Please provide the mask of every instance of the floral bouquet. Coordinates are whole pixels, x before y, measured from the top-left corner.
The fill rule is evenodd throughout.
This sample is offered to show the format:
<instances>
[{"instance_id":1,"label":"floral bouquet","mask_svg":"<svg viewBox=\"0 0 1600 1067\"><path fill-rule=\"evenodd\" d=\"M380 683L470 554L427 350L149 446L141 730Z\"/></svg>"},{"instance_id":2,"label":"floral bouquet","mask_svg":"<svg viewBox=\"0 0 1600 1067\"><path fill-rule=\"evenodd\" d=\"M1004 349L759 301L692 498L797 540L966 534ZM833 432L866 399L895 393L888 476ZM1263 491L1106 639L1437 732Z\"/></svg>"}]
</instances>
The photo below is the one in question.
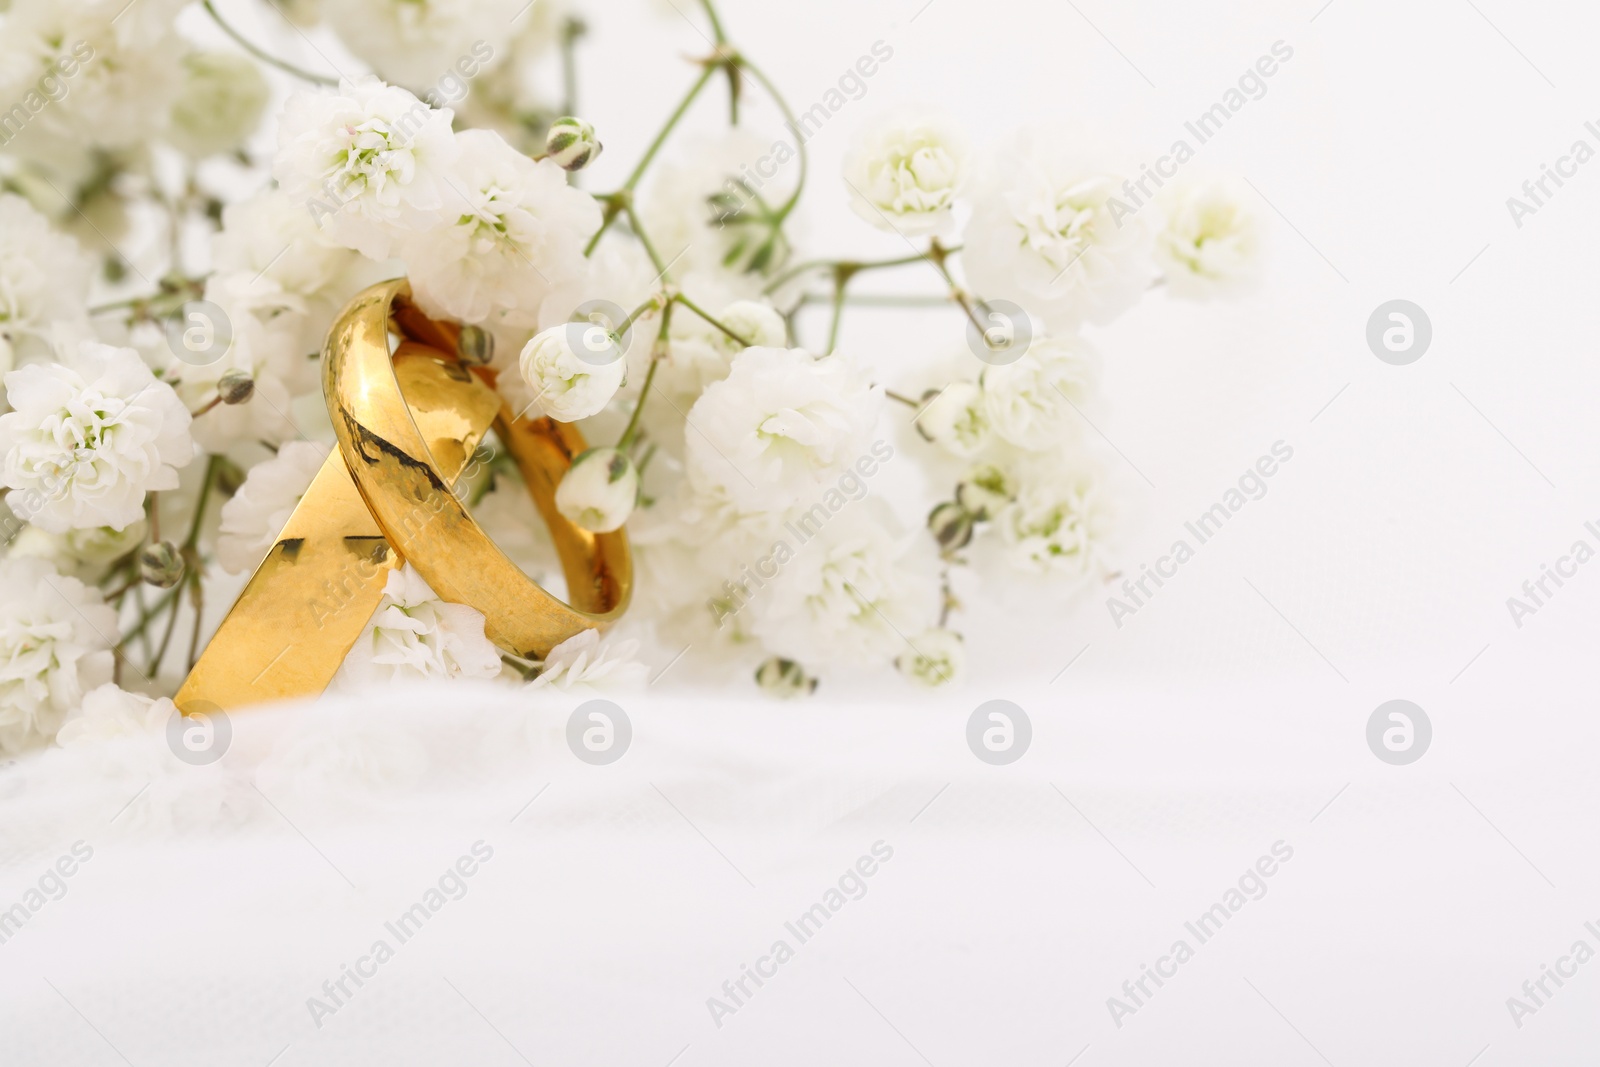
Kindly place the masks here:
<instances>
[{"instance_id":1,"label":"floral bouquet","mask_svg":"<svg viewBox=\"0 0 1600 1067\"><path fill-rule=\"evenodd\" d=\"M589 532L628 531L638 587L620 630L582 633L533 661L497 649L474 607L441 601L413 569L397 570L335 684L359 686L443 675L543 688L636 682L691 655L701 673L749 678L777 695L805 693L854 669L896 669L916 684L942 686L963 672L962 600L981 596L986 559L1070 589L1104 578L1112 486L1086 406L1096 397L1097 357L1086 332L1123 314L1155 285L1178 297L1204 297L1248 286L1258 266L1258 222L1230 185L1124 166L1083 136L1030 130L978 153L938 109L896 110L856 129L840 180L860 221L881 233L882 256L852 259L805 246L808 141L846 98L798 111L731 35L710 0L670 16L694 46L682 94L616 182L589 189L602 144L575 99L586 22L565 0L233 0L12 0L0 9L0 466L7 509L0 513L0 752L48 742L86 706L139 716L176 689L247 576L264 557L333 445L317 363L334 316L368 284L405 275L423 312L462 325L462 359L487 365L511 408L581 425L588 442L555 491L560 513ZM502 447L490 439L456 490L501 549L551 591L564 582L549 536ZM947 324L945 351L912 354L891 374L844 343L847 311L896 305ZM892 271L923 283L916 293L864 292L862 281ZM880 40L847 75L858 86L894 55ZM728 126L713 136L684 133L721 96Z\"/></svg>"}]
</instances>

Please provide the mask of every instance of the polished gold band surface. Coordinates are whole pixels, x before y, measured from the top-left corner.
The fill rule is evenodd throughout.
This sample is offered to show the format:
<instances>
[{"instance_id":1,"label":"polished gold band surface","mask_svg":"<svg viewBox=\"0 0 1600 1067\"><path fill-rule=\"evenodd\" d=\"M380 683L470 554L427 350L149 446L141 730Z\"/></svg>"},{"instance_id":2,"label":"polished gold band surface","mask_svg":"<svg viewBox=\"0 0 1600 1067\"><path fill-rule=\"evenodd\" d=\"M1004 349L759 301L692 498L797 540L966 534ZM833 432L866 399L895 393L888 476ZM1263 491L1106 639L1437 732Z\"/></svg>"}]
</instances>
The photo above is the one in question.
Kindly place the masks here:
<instances>
[{"instance_id":1,"label":"polished gold band surface","mask_svg":"<svg viewBox=\"0 0 1600 1067\"><path fill-rule=\"evenodd\" d=\"M324 691L381 601L388 574L401 564L353 483L339 451L332 452L178 692L174 702L186 713L236 708ZM393 364L402 389L416 406L416 421L441 469L452 481L460 474L499 411L501 401L491 388L431 348L402 344Z\"/></svg>"},{"instance_id":2,"label":"polished gold band surface","mask_svg":"<svg viewBox=\"0 0 1600 1067\"><path fill-rule=\"evenodd\" d=\"M563 565L571 604L564 603L537 585L498 548L449 489L432 457L425 432L409 411L386 342L391 328L442 346L453 340L451 327L426 320L410 301L409 285L403 280L376 285L358 296L333 325L323 357L324 392L340 449L355 485L388 540L443 599L472 606L484 614L486 635L502 648L524 658L542 658L552 647L584 630L606 628L624 612L631 594L632 566L625 533L593 534L570 522L554 507L555 488L584 443L576 428L544 418L522 419L502 405L495 430L518 464L528 488L548 526ZM432 517L425 524L414 521L420 506Z\"/></svg>"},{"instance_id":3,"label":"polished gold band surface","mask_svg":"<svg viewBox=\"0 0 1600 1067\"><path fill-rule=\"evenodd\" d=\"M631 591L631 562L624 534L593 535L567 521L554 507L555 487L585 443L576 428L546 419L517 419L493 389L490 372L465 369L454 357L458 329L426 318L410 303L406 283L392 281L365 291L352 301L331 329L324 356L326 392L340 446L325 463L174 699L185 713L227 709L322 692L377 609L389 572L410 561L443 599L474 606L486 615L486 634L504 649L528 658L541 658L556 644L588 628L606 627L623 612ZM569 607L536 585L491 542L451 489L491 425L517 464L553 538L575 607ZM399 342L390 356L391 335Z\"/></svg>"}]
</instances>

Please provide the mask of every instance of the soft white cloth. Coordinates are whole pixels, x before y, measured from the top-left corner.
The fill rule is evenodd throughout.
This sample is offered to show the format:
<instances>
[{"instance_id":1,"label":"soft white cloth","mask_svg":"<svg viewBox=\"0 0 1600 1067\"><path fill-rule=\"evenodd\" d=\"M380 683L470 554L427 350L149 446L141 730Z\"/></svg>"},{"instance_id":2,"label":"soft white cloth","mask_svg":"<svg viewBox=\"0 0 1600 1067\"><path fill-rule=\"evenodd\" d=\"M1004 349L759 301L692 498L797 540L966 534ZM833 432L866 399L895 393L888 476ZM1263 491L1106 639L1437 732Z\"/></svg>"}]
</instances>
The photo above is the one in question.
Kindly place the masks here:
<instances>
[{"instance_id":1,"label":"soft white cloth","mask_svg":"<svg viewBox=\"0 0 1600 1067\"><path fill-rule=\"evenodd\" d=\"M145 1063L410 1064L469 1063L818 1064L1159 1064L1446 1063L1557 1064L1585 1063L1600 965L1584 965L1516 1028L1505 1003L1600 925L1600 865L1589 841L1600 787L1589 764L1598 731L1554 681L1526 695L1561 732L1515 729L1492 685L1439 697L1431 751L1413 766L1387 766L1365 748L1368 701L1348 688L1305 683L1249 692L1104 691L1075 674L1007 694L936 693L911 703L757 702L620 697L633 737L624 757L603 766L580 760L567 742L569 717L594 694L446 687L232 715L232 743L220 762L195 768L168 757L163 733L30 756L0 770L0 824L6 828L0 908L9 908L78 842L93 852L0 948L7 1064L80 1064ZM1034 731L1027 755L1006 767L980 762L965 742L972 709L998 695L1026 708ZM1107 1004L1182 938L1194 954L1116 1026ZM1219 931L1203 943L1184 925L1257 883ZM750 967L772 973L735 1002L725 989ZM785 924L837 902L804 941ZM1243 878L1278 847L1271 878Z\"/></svg>"}]
</instances>

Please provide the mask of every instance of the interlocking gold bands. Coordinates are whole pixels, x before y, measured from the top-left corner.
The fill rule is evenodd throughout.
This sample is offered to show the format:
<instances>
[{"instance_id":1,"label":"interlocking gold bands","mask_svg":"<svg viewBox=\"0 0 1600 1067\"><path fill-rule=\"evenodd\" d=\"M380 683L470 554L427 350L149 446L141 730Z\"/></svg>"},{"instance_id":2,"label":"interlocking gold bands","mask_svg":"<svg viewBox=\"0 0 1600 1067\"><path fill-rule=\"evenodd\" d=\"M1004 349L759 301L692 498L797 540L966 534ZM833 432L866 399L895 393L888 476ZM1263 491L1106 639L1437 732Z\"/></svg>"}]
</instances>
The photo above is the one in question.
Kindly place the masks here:
<instances>
[{"instance_id":1,"label":"interlocking gold bands","mask_svg":"<svg viewBox=\"0 0 1600 1067\"><path fill-rule=\"evenodd\" d=\"M492 387L492 371L464 367L454 357L457 328L425 318L411 303L408 284L400 280L372 287L357 296L332 325L324 352L324 387L339 446L320 471L177 694L177 706L188 714L318 694L329 684L381 600L388 572L410 561L440 597L481 610L491 641L523 658L541 658L555 645L585 629L606 627L623 613L631 593L631 559L624 533L589 534L554 509L555 487L585 443L575 427L550 420L515 417ZM552 536L568 584L571 607L539 587L493 544L451 489L491 425L517 464Z\"/></svg>"}]
</instances>

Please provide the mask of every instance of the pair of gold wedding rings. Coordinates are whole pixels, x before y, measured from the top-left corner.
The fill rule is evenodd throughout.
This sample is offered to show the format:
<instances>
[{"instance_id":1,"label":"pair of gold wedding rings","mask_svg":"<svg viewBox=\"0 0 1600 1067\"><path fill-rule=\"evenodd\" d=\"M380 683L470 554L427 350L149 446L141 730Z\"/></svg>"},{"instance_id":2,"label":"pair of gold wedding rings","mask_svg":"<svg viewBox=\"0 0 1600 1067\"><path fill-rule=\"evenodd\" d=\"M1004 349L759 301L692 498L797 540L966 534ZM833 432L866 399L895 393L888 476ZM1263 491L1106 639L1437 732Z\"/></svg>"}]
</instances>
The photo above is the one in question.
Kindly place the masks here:
<instances>
[{"instance_id":1,"label":"pair of gold wedding rings","mask_svg":"<svg viewBox=\"0 0 1600 1067\"><path fill-rule=\"evenodd\" d=\"M375 285L355 297L334 322L323 352L323 385L337 444L178 692L175 704L187 714L316 695L327 687L378 607L389 572L409 562L443 600L472 606L485 615L485 634L502 649L524 659L542 659L552 647L586 629L603 629L623 614L632 591L631 560L625 533L592 534L566 519L554 506L555 487L586 444L574 425L516 415L493 388L494 372L458 358L460 327L430 319L415 306L404 279ZM518 467L560 557L570 603L564 603L535 583L493 543L452 489L491 428Z\"/></svg>"}]
</instances>

